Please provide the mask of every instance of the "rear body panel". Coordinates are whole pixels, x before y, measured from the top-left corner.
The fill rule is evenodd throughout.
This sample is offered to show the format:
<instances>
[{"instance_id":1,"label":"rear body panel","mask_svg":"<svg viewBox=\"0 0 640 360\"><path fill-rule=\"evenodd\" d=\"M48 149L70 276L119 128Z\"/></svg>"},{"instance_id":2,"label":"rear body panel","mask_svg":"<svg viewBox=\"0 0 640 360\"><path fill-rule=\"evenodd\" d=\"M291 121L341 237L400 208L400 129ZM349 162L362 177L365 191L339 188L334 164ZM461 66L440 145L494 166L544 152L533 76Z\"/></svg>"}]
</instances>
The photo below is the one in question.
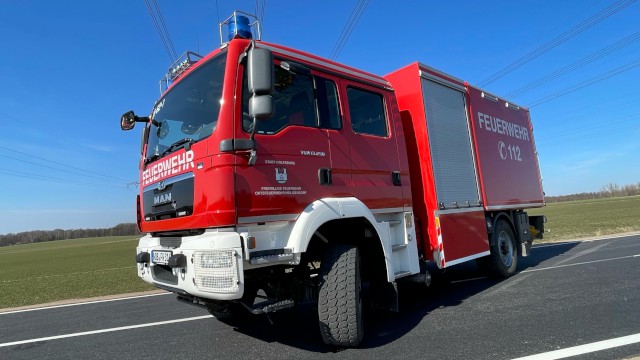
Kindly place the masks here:
<instances>
[{"instance_id":1,"label":"rear body panel","mask_svg":"<svg viewBox=\"0 0 640 360\"><path fill-rule=\"evenodd\" d=\"M544 201L537 155L533 135L533 130L528 110L513 104L509 104L504 100L488 94L476 88L468 86L468 94L470 101L470 113L481 183L483 202L486 208L492 210L510 208L542 207Z\"/></svg>"},{"instance_id":2,"label":"rear body panel","mask_svg":"<svg viewBox=\"0 0 640 360\"><path fill-rule=\"evenodd\" d=\"M422 240L422 248L426 256L441 268L490 254L486 219L491 212L543 206L543 197L539 170L528 109L507 105L504 100L491 101L481 96L482 91L459 79L419 63L414 63L385 76L393 86L396 93L407 138L407 154L409 159L414 209Z\"/></svg>"}]
</instances>

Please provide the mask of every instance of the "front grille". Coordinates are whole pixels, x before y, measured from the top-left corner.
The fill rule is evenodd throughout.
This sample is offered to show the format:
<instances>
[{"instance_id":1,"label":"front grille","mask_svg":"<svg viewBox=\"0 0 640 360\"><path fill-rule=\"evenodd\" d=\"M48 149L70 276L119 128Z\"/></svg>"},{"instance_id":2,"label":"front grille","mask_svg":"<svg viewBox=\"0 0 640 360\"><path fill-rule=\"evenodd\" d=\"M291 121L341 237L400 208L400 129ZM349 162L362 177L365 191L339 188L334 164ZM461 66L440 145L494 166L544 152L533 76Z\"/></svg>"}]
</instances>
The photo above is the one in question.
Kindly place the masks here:
<instances>
[{"instance_id":1,"label":"front grille","mask_svg":"<svg viewBox=\"0 0 640 360\"><path fill-rule=\"evenodd\" d=\"M160 245L164 248L177 248L181 246L182 242L182 238L168 237L161 237L160 240Z\"/></svg>"},{"instance_id":2,"label":"front grille","mask_svg":"<svg viewBox=\"0 0 640 360\"><path fill-rule=\"evenodd\" d=\"M239 289L239 277L237 259L235 250L212 250L210 251L196 251L194 254L195 276L195 280L197 288L202 291L220 293L236 293Z\"/></svg>"},{"instance_id":3,"label":"front grille","mask_svg":"<svg viewBox=\"0 0 640 360\"><path fill-rule=\"evenodd\" d=\"M142 198L144 215L144 221L153 221L171 219L181 217L189 216L193 214L194 197L194 177L193 173L185 173L163 180L157 184L149 185L144 189Z\"/></svg>"}]
</instances>

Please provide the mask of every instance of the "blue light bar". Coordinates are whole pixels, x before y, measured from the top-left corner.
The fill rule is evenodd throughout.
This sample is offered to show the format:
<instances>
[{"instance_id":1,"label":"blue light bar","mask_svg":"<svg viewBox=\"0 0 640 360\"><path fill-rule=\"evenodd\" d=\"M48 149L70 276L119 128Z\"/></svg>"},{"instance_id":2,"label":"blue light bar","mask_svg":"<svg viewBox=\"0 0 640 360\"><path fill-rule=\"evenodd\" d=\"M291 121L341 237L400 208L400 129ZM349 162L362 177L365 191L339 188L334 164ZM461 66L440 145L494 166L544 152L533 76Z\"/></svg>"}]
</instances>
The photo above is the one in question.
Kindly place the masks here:
<instances>
[{"instance_id":1,"label":"blue light bar","mask_svg":"<svg viewBox=\"0 0 640 360\"><path fill-rule=\"evenodd\" d=\"M240 38L252 40L261 40L261 28L258 19L255 15L239 11L234 11L233 14L223 21L219 23L220 43L223 48L230 41L236 38Z\"/></svg>"},{"instance_id":2,"label":"blue light bar","mask_svg":"<svg viewBox=\"0 0 640 360\"><path fill-rule=\"evenodd\" d=\"M228 40L230 41L235 38L239 37L247 39L252 39L252 34L249 22L249 19L245 16L237 16L228 23Z\"/></svg>"}]
</instances>

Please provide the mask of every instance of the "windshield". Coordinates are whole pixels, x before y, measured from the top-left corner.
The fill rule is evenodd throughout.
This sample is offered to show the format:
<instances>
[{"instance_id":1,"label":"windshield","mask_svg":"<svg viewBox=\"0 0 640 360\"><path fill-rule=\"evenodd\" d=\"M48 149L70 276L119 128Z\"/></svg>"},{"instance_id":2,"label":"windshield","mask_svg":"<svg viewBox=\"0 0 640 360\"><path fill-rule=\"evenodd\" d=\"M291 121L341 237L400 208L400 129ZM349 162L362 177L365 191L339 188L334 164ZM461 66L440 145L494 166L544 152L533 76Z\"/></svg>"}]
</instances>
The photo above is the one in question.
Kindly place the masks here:
<instances>
[{"instance_id":1,"label":"windshield","mask_svg":"<svg viewBox=\"0 0 640 360\"><path fill-rule=\"evenodd\" d=\"M211 135L216 126L221 105L222 91L226 59L224 54L212 59L190 74L174 87L161 99L157 102L152 113L152 119L149 130L147 152L144 156L148 159L157 158L178 148L182 145L199 141Z\"/></svg>"}]
</instances>

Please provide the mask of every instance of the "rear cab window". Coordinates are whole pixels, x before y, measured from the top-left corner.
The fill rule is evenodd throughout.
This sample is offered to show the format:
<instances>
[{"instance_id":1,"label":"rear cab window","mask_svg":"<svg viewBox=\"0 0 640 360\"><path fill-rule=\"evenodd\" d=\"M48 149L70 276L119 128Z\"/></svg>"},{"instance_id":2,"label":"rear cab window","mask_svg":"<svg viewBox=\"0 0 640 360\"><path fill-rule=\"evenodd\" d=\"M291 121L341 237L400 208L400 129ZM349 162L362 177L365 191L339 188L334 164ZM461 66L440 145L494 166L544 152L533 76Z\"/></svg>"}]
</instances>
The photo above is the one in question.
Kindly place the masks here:
<instances>
[{"instance_id":1,"label":"rear cab window","mask_svg":"<svg viewBox=\"0 0 640 360\"><path fill-rule=\"evenodd\" d=\"M389 137L388 125L383 96L377 93L353 87L347 87L347 99L349 107L349 116L351 120L352 130L358 134L371 135L381 137Z\"/></svg>"}]
</instances>

